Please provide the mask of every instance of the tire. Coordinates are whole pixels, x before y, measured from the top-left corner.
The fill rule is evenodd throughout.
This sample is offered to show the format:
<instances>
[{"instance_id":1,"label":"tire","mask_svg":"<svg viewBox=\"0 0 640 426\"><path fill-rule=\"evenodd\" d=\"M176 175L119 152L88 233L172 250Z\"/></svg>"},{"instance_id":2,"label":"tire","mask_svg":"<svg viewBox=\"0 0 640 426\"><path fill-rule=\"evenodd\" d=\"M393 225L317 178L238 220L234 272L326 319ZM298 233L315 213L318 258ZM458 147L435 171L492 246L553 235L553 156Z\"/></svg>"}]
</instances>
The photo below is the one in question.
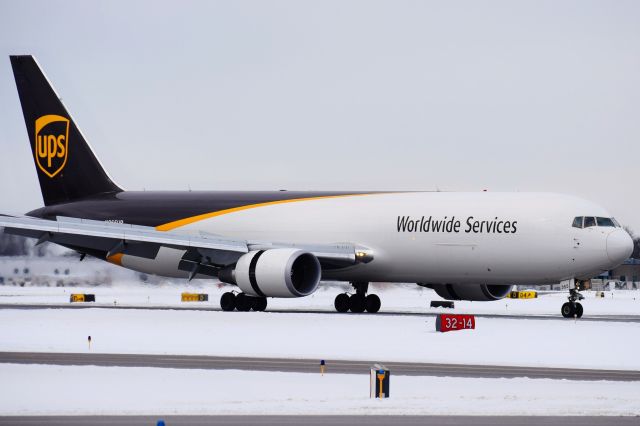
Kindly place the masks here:
<instances>
[{"instance_id":1,"label":"tire","mask_svg":"<svg viewBox=\"0 0 640 426\"><path fill-rule=\"evenodd\" d=\"M236 296L236 309L241 312L247 312L251 310L253 304L251 298L245 294L241 293Z\"/></svg>"},{"instance_id":2,"label":"tire","mask_svg":"<svg viewBox=\"0 0 640 426\"><path fill-rule=\"evenodd\" d=\"M572 303L567 302L562 305L561 312L564 318L572 318L575 312L575 311L574 307Z\"/></svg>"},{"instance_id":3,"label":"tire","mask_svg":"<svg viewBox=\"0 0 640 426\"><path fill-rule=\"evenodd\" d=\"M576 303L575 310L575 314L577 318L581 318L583 314L584 310L582 305L580 303Z\"/></svg>"},{"instance_id":4,"label":"tire","mask_svg":"<svg viewBox=\"0 0 640 426\"><path fill-rule=\"evenodd\" d=\"M267 300L264 296L259 298L254 298L253 303L252 309L255 311L259 311L261 312L266 310L267 306Z\"/></svg>"},{"instance_id":5,"label":"tire","mask_svg":"<svg viewBox=\"0 0 640 426\"><path fill-rule=\"evenodd\" d=\"M356 313L360 313L364 312L366 307L365 298L364 296L359 295L355 294L357 295L352 295L350 298L350 308L351 312Z\"/></svg>"},{"instance_id":6,"label":"tire","mask_svg":"<svg viewBox=\"0 0 640 426\"><path fill-rule=\"evenodd\" d=\"M365 299L365 307L367 312L372 313L377 313L380 309L381 305L381 301L379 297L375 294L369 294Z\"/></svg>"},{"instance_id":7,"label":"tire","mask_svg":"<svg viewBox=\"0 0 640 426\"><path fill-rule=\"evenodd\" d=\"M350 305L350 297L347 293L344 293L337 295L334 302L334 306L337 312L344 313L348 312Z\"/></svg>"},{"instance_id":8,"label":"tire","mask_svg":"<svg viewBox=\"0 0 640 426\"><path fill-rule=\"evenodd\" d=\"M229 292L225 292L221 297L220 301L220 305L223 311L233 311L236 307L236 297L234 293Z\"/></svg>"}]
</instances>

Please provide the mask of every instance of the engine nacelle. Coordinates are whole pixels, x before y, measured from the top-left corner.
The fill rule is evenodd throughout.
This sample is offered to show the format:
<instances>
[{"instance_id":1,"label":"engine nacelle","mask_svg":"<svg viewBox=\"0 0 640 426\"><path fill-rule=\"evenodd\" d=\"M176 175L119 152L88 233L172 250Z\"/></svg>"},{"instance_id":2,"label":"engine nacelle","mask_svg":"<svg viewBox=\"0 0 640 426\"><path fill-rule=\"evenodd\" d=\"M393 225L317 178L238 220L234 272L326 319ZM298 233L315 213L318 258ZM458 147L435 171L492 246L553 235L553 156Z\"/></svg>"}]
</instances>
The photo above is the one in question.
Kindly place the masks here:
<instances>
[{"instance_id":1,"label":"engine nacelle","mask_svg":"<svg viewBox=\"0 0 640 426\"><path fill-rule=\"evenodd\" d=\"M508 295L512 288L512 285L475 285L471 284L467 285L459 284L435 284L433 285L429 285L438 295L446 300L490 301L499 300Z\"/></svg>"},{"instance_id":2,"label":"engine nacelle","mask_svg":"<svg viewBox=\"0 0 640 426\"><path fill-rule=\"evenodd\" d=\"M312 254L299 249L287 248L278 248L274 249L251 251L240 258L230 275L226 270L219 275L220 279L227 282L232 281L245 293L252 296L289 298L306 296L312 293L317 289L321 276L321 267L317 258Z\"/></svg>"}]
</instances>

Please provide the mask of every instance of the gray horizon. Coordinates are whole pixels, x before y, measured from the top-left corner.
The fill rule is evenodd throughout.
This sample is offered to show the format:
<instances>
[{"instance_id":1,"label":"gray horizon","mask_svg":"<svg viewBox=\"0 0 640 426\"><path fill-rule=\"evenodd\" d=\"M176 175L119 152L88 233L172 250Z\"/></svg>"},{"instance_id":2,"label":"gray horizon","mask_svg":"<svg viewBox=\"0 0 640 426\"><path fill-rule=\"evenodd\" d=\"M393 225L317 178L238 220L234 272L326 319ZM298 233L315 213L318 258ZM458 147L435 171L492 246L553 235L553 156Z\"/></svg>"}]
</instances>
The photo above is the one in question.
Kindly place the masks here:
<instances>
[{"instance_id":1,"label":"gray horizon","mask_svg":"<svg viewBox=\"0 0 640 426\"><path fill-rule=\"evenodd\" d=\"M638 175L640 124L640 2L570 1L477 2L359 1L238 1L234 2L102 1L0 1L0 138L4 154L0 170L1 213L20 214L43 205L8 55L34 54L110 175L127 190L151 190L354 190L549 191L576 195L604 206L623 224L640 234Z\"/></svg>"}]
</instances>

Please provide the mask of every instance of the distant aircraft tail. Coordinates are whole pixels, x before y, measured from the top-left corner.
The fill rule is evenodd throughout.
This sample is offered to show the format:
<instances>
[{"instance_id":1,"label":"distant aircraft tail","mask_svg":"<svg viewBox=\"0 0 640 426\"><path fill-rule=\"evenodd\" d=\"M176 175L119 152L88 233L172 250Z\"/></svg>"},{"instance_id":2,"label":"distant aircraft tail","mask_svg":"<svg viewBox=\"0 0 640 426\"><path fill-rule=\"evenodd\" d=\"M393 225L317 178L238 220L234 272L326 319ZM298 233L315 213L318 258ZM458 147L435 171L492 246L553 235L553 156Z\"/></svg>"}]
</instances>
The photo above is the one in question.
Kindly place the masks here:
<instances>
[{"instance_id":1,"label":"distant aircraft tail","mask_svg":"<svg viewBox=\"0 0 640 426\"><path fill-rule=\"evenodd\" d=\"M123 191L107 174L36 61L32 55L10 56L11 62L36 168L45 206L92 197L96 195Z\"/></svg>"}]
</instances>

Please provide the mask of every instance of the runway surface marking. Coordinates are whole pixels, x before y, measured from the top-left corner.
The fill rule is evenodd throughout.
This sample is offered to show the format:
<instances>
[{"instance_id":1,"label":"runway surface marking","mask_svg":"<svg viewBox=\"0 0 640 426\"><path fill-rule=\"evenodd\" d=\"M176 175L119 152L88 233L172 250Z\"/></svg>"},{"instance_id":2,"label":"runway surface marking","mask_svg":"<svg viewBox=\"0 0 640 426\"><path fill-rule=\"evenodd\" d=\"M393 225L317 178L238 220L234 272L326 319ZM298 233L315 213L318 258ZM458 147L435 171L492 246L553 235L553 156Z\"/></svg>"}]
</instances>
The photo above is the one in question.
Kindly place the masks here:
<instances>
[{"instance_id":1,"label":"runway surface marking","mask_svg":"<svg viewBox=\"0 0 640 426\"><path fill-rule=\"evenodd\" d=\"M218 307L192 307L170 306L124 305L108 305L80 304L11 304L5 303L0 305L0 309L6 310L13 309L23 310L40 309L121 309L144 310L165 310L188 311L205 311L222 312L222 309ZM331 310L313 309L268 309L266 310L271 313L280 313L285 314L300 313L319 314L351 316L356 315L406 316L425 317L436 317L438 314L446 312L402 312L384 311L373 314L369 313L356 314L350 313L339 313ZM560 314L556 315L528 314L491 314L482 313L473 315L480 318L497 318L521 320L533 319L542 320L556 320L571 321L571 319L564 319ZM640 315L590 315L586 314L577 321L634 322L640 322ZM457 310L450 313L459 313ZM464 312L470 314L474 312Z\"/></svg>"},{"instance_id":2,"label":"runway surface marking","mask_svg":"<svg viewBox=\"0 0 640 426\"><path fill-rule=\"evenodd\" d=\"M319 373L319 360L270 358L252 358L213 356L134 354L84 353L13 352L0 352L0 363L71 365L174 368L183 369L232 369L254 371L269 371L311 373ZM498 378L509 378L520 377L580 380L640 381L640 371L632 370L608 370L482 365L399 362L386 362L382 360L362 361L336 360L326 359L326 373L355 374L366 373L374 363L381 363L388 367L393 375L414 376L432 376Z\"/></svg>"},{"instance_id":3,"label":"runway surface marking","mask_svg":"<svg viewBox=\"0 0 640 426\"><path fill-rule=\"evenodd\" d=\"M322 415L314 416L195 416L38 416L0 417L0 425L39 426L43 424L59 426L74 426L78 425L99 426L145 426L154 425L162 418L167 426L198 426L209 425L232 426L244 425L251 426L277 426L281 425L330 426L340 425L379 426L395 425L400 426L436 425L441 426L564 426L639 425L640 421L639 417L604 417L583 416L578 417L560 416L556 417L548 416L394 416L379 415L327 416Z\"/></svg>"}]
</instances>

